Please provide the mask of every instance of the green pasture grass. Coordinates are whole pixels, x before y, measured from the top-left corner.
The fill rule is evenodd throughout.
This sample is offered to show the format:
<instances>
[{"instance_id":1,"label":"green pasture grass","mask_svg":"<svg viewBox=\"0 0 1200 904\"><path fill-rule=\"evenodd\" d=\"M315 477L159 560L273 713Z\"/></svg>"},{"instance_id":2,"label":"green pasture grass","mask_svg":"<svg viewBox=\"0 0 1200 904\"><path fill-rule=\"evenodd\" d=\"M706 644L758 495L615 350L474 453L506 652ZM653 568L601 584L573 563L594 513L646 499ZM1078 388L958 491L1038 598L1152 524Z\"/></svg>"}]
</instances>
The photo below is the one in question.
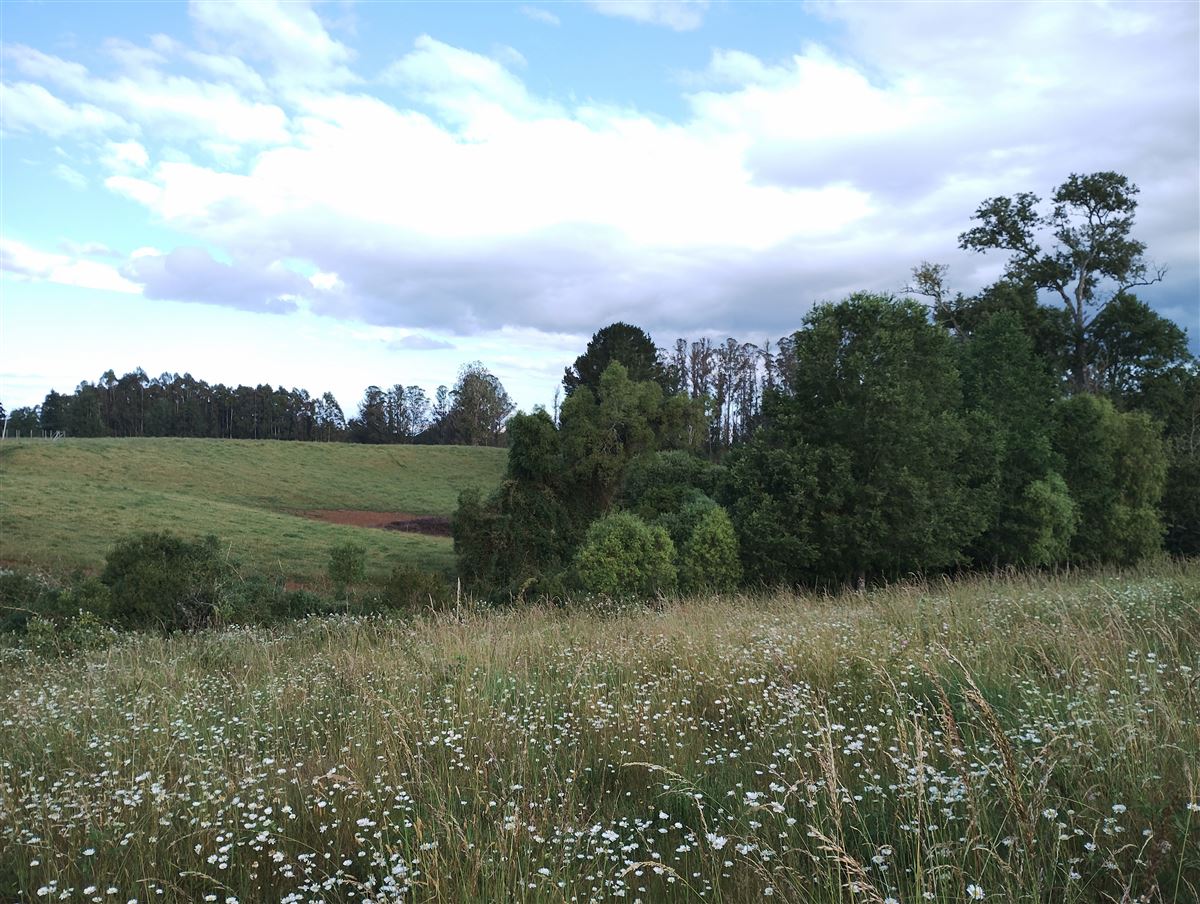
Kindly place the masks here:
<instances>
[{"instance_id":1,"label":"green pasture grass","mask_svg":"<svg viewBox=\"0 0 1200 904\"><path fill-rule=\"evenodd\" d=\"M0 647L0 900L383 902L787 901L802 904L921 902L1195 902L1200 881L1200 563L1108 571L915 583L830 598L777 592L621 606L590 599L559 608L461 609L411 618L326 616L274 628L234 628L171 636L125 636L103 649L57 659Z\"/></svg>"},{"instance_id":2,"label":"green pasture grass","mask_svg":"<svg viewBox=\"0 0 1200 904\"><path fill-rule=\"evenodd\" d=\"M116 539L132 531L170 529L183 534L217 534L230 548L235 558L252 569L302 578L322 574L330 546L353 540L367 547L370 570L379 573L400 562L438 571L450 569L453 556L449 539L321 523L295 515L311 509L344 509L434 515L452 514L459 491L472 485L488 490L502 479L505 450L473 447L391 446L258 441L139 438L44 441L4 441L0 446L0 557L8 562L54 569L99 566Z\"/></svg>"}]
</instances>

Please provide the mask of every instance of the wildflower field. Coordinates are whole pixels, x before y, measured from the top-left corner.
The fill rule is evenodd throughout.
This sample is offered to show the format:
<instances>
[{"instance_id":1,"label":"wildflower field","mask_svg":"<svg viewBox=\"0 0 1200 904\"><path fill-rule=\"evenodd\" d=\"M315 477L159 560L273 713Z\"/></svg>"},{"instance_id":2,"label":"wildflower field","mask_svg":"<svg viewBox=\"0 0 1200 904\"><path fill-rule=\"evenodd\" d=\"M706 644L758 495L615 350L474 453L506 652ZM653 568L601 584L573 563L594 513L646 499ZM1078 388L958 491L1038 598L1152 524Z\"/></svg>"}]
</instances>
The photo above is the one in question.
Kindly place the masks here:
<instances>
[{"instance_id":1,"label":"wildflower field","mask_svg":"<svg viewBox=\"0 0 1200 904\"><path fill-rule=\"evenodd\" d=\"M687 600L649 608L585 602L565 609L461 610L411 619L313 618L279 628L116 638L109 647L58 660L7 647L0 655L0 899L116 902L529 901L810 901L814 902L1127 901L1195 902L1200 890L1200 564L1157 565L1137 572L967 580L823 598L785 594Z\"/></svg>"}]
</instances>

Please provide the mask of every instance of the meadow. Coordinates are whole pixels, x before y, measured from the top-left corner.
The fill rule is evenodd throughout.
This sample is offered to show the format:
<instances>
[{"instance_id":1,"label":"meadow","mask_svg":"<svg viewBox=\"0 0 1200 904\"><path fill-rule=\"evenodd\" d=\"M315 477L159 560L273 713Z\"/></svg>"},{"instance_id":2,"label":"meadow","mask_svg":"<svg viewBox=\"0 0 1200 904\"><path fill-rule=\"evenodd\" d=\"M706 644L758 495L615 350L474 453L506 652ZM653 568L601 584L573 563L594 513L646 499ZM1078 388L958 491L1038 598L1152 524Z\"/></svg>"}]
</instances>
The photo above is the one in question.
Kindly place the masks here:
<instances>
[{"instance_id":1,"label":"meadow","mask_svg":"<svg viewBox=\"0 0 1200 904\"><path fill-rule=\"evenodd\" d=\"M367 547L371 573L382 574L398 563L447 573L453 568L452 544L448 538L350 527L301 517L299 513L317 509L407 513L415 515L451 515L461 490L476 485L488 493L502 478L507 457L503 449L447 446L371 446L341 443L314 443L164 438L4 441L0 446L0 557L9 564L60 571L99 568L115 540L133 532L168 528L189 535L217 534L234 559L251 571L301 579L321 576L331 547L351 541Z\"/></svg>"},{"instance_id":2,"label":"meadow","mask_svg":"<svg viewBox=\"0 0 1200 904\"><path fill-rule=\"evenodd\" d=\"M620 606L593 599L564 608L462 609L416 618L326 616L273 628L233 628L175 636L121 635L107 647L56 660L10 646L0 658L0 899L109 902L578 901L1009 902L1196 901L1200 888L1200 567L1193 562L1116 571L916 583L834 597L774 593Z\"/></svg>"}]
</instances>

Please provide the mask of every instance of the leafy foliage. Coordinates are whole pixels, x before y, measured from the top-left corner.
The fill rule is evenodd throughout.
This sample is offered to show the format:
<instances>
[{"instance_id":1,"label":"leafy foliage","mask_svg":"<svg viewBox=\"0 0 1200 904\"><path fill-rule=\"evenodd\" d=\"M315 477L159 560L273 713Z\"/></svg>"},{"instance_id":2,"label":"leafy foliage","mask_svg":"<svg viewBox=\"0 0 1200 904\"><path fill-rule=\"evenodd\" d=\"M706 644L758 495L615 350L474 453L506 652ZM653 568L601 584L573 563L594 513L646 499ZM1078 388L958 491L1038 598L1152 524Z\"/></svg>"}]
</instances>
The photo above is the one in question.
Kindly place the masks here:
<instances>
[{"instance_id":1,"label":"leafy foliage","mask_svg":"<svg viewBox=\"0 0 1200 904\"><path fill-rule=\"evenodd\" d=\"M728 514L724 509L714 504L702 513L678 552L678 573L680 590L685 593L696 594L704 591L727 592L734 590L740 583L742 574L740 565L738 541Z\"/></svg>"},{"instance_id":2,"label":"leafy foliage","mask_svg":"<svg viewBox=\"0 0 1200 904\"><path fill-rule=\"evenodd\" d=\"M1058 403L1055 445L1065 461L1063 475L1079 512L1079 524L1071 545L1071 556L1080 561L1134 562L1159 548L1164 527L1157 506L1164 488L1167 464L1159 427L1144 413L1119 413L1107 399L1082 393Z\"/></svg>"},{"instance_id":3,"label":"leafy foliage","mask_svg":"<svg viewBox=\"0 0 1200 904\"><path fill-rule=\"evenodd\" d=\"M675 549L665 530L661 527L649 525L633 514L626 512L614 512L597 520L589 527L575 558L575 572L579 585L584 591L614 597L651 597L675 590L677 575L674 563Z\"/></svg>"},{"instance_id":4,"label":"leafy foliage","mask_svg":"<svg viewBox=\"0 0 1200 904\"><path fill-rule=\"evenodd\" d=\"M100 579L111 590L111 612L114 619L124 627L137 629L156 628L164 631L201 628L210 623L220 607L226 587L231 578L231 570L221 555L216 538L187 539L167 531L138 534L118 542L108 555Z\"/></svg>"},{"instance_id":5,"label":"leafy foliage","mask_svg":"<svg viewBox=\"0 0 1200 904\"><path fill-rule=\"evenodd\" d=\"M812 579L839 582L941 568L962 560L962 549L981 529L984 517L968 493L967 478L960 465L967 452L968 435L962 418L960 382L950 335L928 322L924 308L912 301L857 294L844 302L816 307L795 337L797 366L793 396L769 398L764 413L767 426L754 453L733 459L728 499L742 538L743 551L764 540L775 552L760 562L747 561L749 575L764 580Z\"/></svg>"},{"instance_id":6,"label":"leafy foliage","mask_svg":"<svg viewBox=\"0 0 1200 904\"><path fill-rule=\"evenodd\" d=\"M1057 471L1060 461L1051 444L1052 404L1057 391L1015 313L1001 311L981 323L961 354L965 406L975 415L972 422L979 481L972 492L985 517L985 529L969 547L975 561L990 565L1046 565L1067 554L1064 540L1069 538L1074 526L1073 504Z\"/></svg>"},{"instance_id":7,"label":"leafy foliage","mask_svg":"<svg viewBox=\"0 0 1200 904\"><path fill-rule=\"evenodd\" d=\"M1144 258L1145 244L1131 237L1139 188L1121 174L1109 171L1083 175L1073 174L1055 190L1049 212L1039 212L1040 197L1027 191L1010 197L995 197L982 202L973 217L980 224L959 235L960 248L978 251L999 250L1008 252L1006 278L1057 293L1071 318L1071 374L1075 390L1089 389L1094 375L1090 371L1089 310L1101 301L1098 292L1104 282L1115 286L1115 296L1134 286L1145 285L1161 279L1162 271L1152 274ZM1037 238L1044 231L1051 235L1054 244L1044 249Z\"/></svg>"},{"instance_id":8,"label":"leafy foliage","mask_svg":"<svg viewBox=\"0 0 1200 904\"><path fill-rule=\"evenodd\" d=\"M461 577L470 589L486 595L518 596L528 592L538 593L540 584L553 577L566 567L578 536L573 518L555 492L545 485L509 479L484 503L477 491L463 491L453 522L454 545Z\"/></svg>"},{"instance_id":9,"label":"leafy foliage","mask_svg":"<svg viewBox=\"0 0 1200 904\"><path fill-rule=\"evenodd\" d=\"M655 382L633 382L623 364L613 363L604 371L596 392L582 386L564 402L560 416L567 496L589 519L611 508L624 480L626 469L636 457L662 449L698 448L703 438L703 414L701 406L681 396L666 396Z\"/></svg>"},{"instance_id":10,"label":"leafy foliage","mask_svg":"<svg viewBox=\"0 0 1200 904\"><path fill-rule=\"evenodd\" d=\"M453 601L453 596L444 579L439 575L410 566L396 566L382 587L381 600L388 608L406 610L440 608L450 605Z\"/></svg>"},{"instance_id":11,"label":"leafy foliage","mask_svg":"<svg viewBox=\"0 0 1200 904\"><path fill-rule=\"evenodd\" d=\"M330 549L327 575L341 596L350 585L362 582L366 577L366 548L359 544L350 542L337 545Z\"/></svg>"},{"instance_id":12,"label":"leafy foliage","mask_svg":"<svg viewBox=\"0 0 1200 904\"><path fill-rule=\"evenodd\" d=\"M713 497L722 472L721 468L693 454L680 450L668 450L642 456L632 461L625 475L621 495L621 504L649 522L666 513L677 511L697 493Z\"/></svg>"}]
</instances>

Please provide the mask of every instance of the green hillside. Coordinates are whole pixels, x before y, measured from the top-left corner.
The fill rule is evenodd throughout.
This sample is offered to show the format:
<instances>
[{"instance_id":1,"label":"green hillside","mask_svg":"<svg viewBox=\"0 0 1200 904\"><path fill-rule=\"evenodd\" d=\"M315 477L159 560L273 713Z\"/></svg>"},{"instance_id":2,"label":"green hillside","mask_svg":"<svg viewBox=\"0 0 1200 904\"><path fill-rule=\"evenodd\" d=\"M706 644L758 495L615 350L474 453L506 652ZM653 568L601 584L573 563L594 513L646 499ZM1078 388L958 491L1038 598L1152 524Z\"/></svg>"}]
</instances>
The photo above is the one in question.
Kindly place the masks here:
<instances>
[{"instance_id":1,"label":"green hillside","mask_svg":"<svg viewBox=\"0 0 1200 904\"><path fill-rule=\"evenodd\" d=\"M444 571L452 566L452 543L446 538L329 524L299 516L304 510L339 509L431 515L450 515L460 491L468 486L494 487L502 477L507 453L502 449L440 446L391 446L165 438L41 441L5 441L0 448L0 560L55 569L98 566L116 538L133 531L168 528L187 534L215 534L228 543L235 558L251 568L303 578L322 574L330 546L352 539L366 546L373 571L379 572L401 562Z\"/></svg>"}]
</instances>

